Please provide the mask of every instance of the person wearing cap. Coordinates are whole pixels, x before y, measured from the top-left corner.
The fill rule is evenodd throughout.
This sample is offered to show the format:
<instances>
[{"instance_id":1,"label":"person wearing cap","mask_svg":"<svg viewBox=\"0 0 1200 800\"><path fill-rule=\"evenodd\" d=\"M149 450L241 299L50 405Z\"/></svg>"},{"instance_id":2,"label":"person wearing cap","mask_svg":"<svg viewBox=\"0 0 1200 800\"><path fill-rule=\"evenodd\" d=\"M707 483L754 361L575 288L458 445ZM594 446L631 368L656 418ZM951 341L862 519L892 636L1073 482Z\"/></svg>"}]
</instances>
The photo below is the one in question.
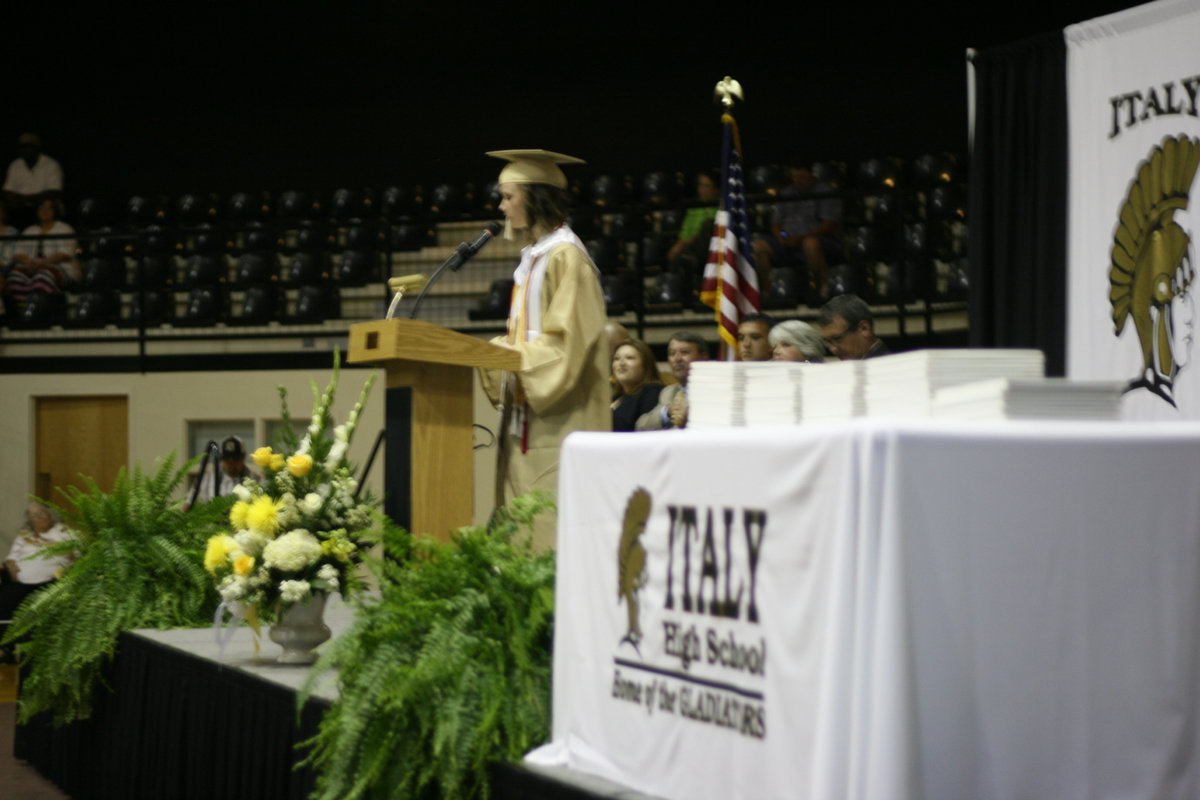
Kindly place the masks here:
<instances>
[{"instance_id":1,"label":"person wearing cap","mask_svg":"<svg viewBox=\"0 0 1200 800\"><path fill-rule=\"evenodd\" d=\"M235 488L248 478L258 480L259 478L247 468L245 463L246 451L242 440L236 436L229 436L222 442L220 451L222 470L218 490L214 496L214 481L211 472L206 470L199 476L200 488L196 498L197 503L207 502L217 496L226 496L232 494Z\"/></svg>"},{"instance_id":2,"label":"person wearing cap","mask_svg":"<svg viewBox=\"0 0 1200 800\"><path fill-rule=\"evenodd\" d=\"M63 175L61 167L56 160L42 153L40 140L35 133L23 133L18 140L19 156L9 164L3 188L5 204L15 219L25 224L32 223L32 213L44 200L59 201L62 195Z\"/></svg>"},{"instance_id":3,"label":"person wearing cap","mask_svg":"<svg viewBox=\"0 0 1200 800\"><path fill-rule=\"evenodd\" d=\"M502 413L497 473L497 506L533 489L556 491L559 451L563 439L575 430L611 431L608 342L605 335L606 309L597 269L579 238L566 223L569 206L566 177L558 165L582 162L578 159L541 150L490 151L489 155L508 160L499 177L500 209L506 217L505 238L519 240L524 246L514 279L507 334L492 341L519 350L522 365L515 373L484 371L483 386ZM534 521L534 547L544 550L555 546L555 517L547 512Z\"/></svg>"}]
</instances>

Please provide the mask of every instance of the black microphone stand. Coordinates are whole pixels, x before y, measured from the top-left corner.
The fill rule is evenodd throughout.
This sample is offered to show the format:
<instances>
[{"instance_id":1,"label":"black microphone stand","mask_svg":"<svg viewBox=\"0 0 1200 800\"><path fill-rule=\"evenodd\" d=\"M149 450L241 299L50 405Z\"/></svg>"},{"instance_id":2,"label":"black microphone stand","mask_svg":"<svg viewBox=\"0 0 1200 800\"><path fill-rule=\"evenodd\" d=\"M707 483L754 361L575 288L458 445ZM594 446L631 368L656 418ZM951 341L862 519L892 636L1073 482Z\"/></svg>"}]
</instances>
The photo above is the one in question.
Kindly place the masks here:
<instances>
[{"instance_id":1,"label":"black microphone stand","mask_svg":"<svg viewBox=\"0 0 1200 800\"><path fill-rule=\"evenodd\" d=\"M428 291L446 270L456 271L468 260L472 257L501 230L502 226L497 222L491 222L485 228L485 233L478 238L475 243L462 242L451 256L441 265L434 272L421 290L414 302L410 315L410 319L415 319L420 306Z\"/></svg>"},{"instance_id":2,"label":"black microphone stand","mask_svg":"<svg viewBox=\"0 0 1200 800\"><path fill-rule=\"evenodd\" d=\"M219 457L213 458L220 455L220 447L216 441L210 440L205 447L205 453L199 471L197 479L188 504L189 509L195 505L204 477L205 470L211 459L213 467L213 497L219 496L221 466Z\"/></svg>"}]
</instances>

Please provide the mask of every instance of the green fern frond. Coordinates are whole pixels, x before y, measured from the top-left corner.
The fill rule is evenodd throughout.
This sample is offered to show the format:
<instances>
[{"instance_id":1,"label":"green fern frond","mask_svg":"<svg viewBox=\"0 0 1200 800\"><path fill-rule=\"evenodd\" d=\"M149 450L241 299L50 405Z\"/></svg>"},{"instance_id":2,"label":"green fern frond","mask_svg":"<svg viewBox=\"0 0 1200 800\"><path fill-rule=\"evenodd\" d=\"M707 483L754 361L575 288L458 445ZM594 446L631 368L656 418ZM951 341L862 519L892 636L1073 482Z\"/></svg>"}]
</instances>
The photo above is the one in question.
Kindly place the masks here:
<instances>
[{"instance_id":1,"label":"green fern frond","mask_svg":"<svg viewBox=\"0 0 1200 800\"><path fill-rule=\"evenodd\" d=\"M549 736L550 644L553 615L554 554L534 554L526 544L528 523L547 503L532 496L497 518L490 530L464 528L447 544L428 539L414 540L384 526L384 560L374 565L380 596L361 600L353 627L332 643L311 674L300 701L323 676L336 669L340 695L324 718L306 759L318 772L317 796L323 800L363 798L488 797L487 765L499 760L514 760Z\"/></svg>"},{"instance_id":2,"label":"green fern frond","mask_svg":"<svg viewBox=\"0 0 1200 800\"><path fill-rule=\"evenodd\" d=\"M222 514L228 512L229 502L215 501L184 515L172 497L185 480L188 464L176 470L174 457L165 458L153 472L120 470L111 492L104 492L89 478L82 489L70 486L60 492L68 502L56 506L73 535L78 558L55 583L27 598L16 612L3 641L16 642L28 674L21 683L19 719L24 722L44 710L52 713L56 725L87 717L107 665L115 653L118 634L125 629L204 625L210 620L216 602L202 564L204 545Z\"/></svg>"}]
</instances>

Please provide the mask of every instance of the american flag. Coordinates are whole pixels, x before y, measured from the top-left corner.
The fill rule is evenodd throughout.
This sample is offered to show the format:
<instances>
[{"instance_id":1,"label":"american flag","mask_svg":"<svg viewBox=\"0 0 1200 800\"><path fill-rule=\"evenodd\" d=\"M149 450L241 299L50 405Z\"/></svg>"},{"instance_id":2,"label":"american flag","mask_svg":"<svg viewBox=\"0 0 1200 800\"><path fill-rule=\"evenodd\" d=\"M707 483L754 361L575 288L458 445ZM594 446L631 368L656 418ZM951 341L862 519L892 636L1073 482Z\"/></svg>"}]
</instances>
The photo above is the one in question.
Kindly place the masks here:
<instances>
[{"instance_id":1,"label":"american flag","mask_svg":"<svg viewBox=\"0 0 1200 800\"><path fill-rule=\"evenodd\" d=\"M722 174L722 203L716 217L701 289L701 302L715 309L719 333L729 360L737 360L737 335L739 323L744 316L761 310L758 282L750 251L750 242L743 170L741 160L740 143L736 123L730 114L722 116L723 129Z\"/></svg>"}]
</instances>

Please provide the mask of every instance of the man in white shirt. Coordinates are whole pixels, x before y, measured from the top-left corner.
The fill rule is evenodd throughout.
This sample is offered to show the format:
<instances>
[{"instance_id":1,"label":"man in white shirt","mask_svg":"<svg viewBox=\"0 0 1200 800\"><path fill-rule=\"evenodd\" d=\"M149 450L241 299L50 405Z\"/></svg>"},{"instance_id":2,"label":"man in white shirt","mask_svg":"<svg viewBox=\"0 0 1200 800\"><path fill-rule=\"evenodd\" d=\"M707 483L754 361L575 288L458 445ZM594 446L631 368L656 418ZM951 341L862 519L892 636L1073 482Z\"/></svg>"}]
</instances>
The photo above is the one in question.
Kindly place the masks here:
<instances>
[{"instance_id":1,"label":"man in white shirt","mask_svg":"<svg viewBox=\"0 0 1200 800\"><path fill-rule=\"evenodd\" d=\"M62 169L57 161L42 153L40 140L35 133L23 133L18 140L19 157L10 163L3 186L4 200L14 219L21 218L27 224L32 221L26 218L45 199L58 201L62 195L63 183Z\"/></svg>"}]
</instances>

